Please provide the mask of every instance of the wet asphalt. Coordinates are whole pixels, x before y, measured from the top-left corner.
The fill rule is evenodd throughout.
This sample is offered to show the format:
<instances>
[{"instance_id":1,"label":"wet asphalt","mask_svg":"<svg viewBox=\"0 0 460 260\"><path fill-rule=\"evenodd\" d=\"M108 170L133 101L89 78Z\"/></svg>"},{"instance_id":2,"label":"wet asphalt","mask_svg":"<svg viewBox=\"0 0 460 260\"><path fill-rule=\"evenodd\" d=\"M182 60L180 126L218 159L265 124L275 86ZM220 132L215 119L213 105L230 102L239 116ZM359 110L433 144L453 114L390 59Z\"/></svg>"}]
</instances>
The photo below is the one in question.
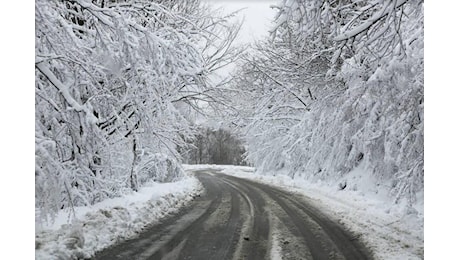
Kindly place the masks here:
<instances>
[{"instance_id":1,"label":"wet asphalt","mask_svg":"<svg viewBox=\"0 0 460 260\"><path fill-rule=\"evenodd\" d=\"M351 234L342 226L329 218L310 204L308 198L296 193L283 190L264 184L219 173L214 170L202 170L194 172L205 188L205 192L196 198L192 202L177 213L146 229L136 237L119 243L96 254L93 259L140 259L171 260L175 259L206 260L246 259L251 260L279 258L288 260L307 259L347 259L351 260L372 259L371 255L356 235Z\"/></svg>"}]
</instances>

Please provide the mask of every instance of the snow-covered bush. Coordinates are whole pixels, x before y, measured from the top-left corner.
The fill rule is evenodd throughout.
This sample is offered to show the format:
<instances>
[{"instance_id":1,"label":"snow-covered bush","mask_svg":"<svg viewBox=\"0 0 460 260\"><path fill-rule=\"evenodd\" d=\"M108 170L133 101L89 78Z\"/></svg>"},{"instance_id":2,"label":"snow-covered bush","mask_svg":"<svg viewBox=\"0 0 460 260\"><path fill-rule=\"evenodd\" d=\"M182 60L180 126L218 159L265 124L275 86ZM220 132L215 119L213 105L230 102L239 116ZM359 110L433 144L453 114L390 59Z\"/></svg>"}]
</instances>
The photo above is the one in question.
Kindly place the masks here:
<instances>
[{"instance_id":1,"label":"snow-covered bush","mask_svg":"<svg viewBox=\"0 0 460 260\"><path fill-rule=\"evenodd\" d=\"M184 171L181 164L175 159L165 154L157 153L152 154L145 152L141 157L140 161L137 165L135 169L137 173L139 184L141 185L150 181L159 182L172 182L180 180L184 175Z\"/></svg>"}]
</instances>

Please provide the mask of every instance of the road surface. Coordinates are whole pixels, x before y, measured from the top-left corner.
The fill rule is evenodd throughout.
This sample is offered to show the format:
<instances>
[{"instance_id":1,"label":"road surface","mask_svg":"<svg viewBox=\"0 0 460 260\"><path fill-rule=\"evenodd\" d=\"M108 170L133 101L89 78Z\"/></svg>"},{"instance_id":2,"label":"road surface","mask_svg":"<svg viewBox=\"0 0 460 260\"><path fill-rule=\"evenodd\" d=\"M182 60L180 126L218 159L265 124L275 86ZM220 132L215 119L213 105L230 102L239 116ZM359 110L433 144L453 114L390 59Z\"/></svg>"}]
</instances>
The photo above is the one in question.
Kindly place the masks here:
<instances>
[{"instance_id":1,"label":"road surface","mask_svg":"<svg viewBox=\"0 0 460 260\"><path fill-rule=\"evenodd\" d=\"M259 183L218 173L212 170L203 170L195 173L204 186L206 191L178 213L147 229L137 237L120 243L97 254L94 259L182 259L203 260L246 259L250 260L267 259L346 259L355 260L372 258L368 252L359 242L356 236L350 235L338 224L332 221L309 204L307 199L300 195Z\"/></svg>"}]
</instances>

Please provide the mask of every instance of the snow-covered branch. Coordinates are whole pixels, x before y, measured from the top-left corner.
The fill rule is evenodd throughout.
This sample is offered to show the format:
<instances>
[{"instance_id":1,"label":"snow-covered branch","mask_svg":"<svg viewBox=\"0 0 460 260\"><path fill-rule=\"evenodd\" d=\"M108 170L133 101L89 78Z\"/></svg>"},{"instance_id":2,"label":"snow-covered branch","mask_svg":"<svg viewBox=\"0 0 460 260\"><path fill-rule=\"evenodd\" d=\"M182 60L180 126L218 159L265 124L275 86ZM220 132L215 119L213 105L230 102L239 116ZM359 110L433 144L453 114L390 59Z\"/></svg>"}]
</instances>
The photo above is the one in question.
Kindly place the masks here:
<instances>
[{"instance_id":1,"label":"snow-covered branch","mask_svg":"<svg viewBox=\"0 0 460 260\"><path fill-rule=\"evenodd\" d=\"M197 104L203 102L212 103L223 102L219 92L208 80L210 70L233 61L239 53L231 46L239 28L213 12L198 0L164 1L135 0L131 1L93 1L85 0L57 1L37 0L35 4L36 76L36 190L36 204L45 219L53 215L57 210L75 206L92 204L107 198L120 195L143 184L144 178L138 178L137 166L146 150L169 157L178 157L177 150L187 145L186 140L192 137L193 129L189 123L190 109L203 109ZM218 46L223 48L210 59L204 57L206 46Z\"/></svg>"},{"instance_id":2,"label":"snow-covered branch","mask_svg":"<svg viewBox=\"0 0 460 260\"><path fill-rule=\"evenodd\" d=\"M407 0L386 0L384 4L380 11L374 14L369 18L365 20L365 22L360 24L354 28L350 30L343 32L339 35L334 38L335 41L341 41L349 39L367 31L372 26L385 17L390 14L403 5L409 1ZM382 33L388 29L386 26L382 31ZM359 14L356 16L361 16L364 14Z\"/></svg>"}]
</instances>

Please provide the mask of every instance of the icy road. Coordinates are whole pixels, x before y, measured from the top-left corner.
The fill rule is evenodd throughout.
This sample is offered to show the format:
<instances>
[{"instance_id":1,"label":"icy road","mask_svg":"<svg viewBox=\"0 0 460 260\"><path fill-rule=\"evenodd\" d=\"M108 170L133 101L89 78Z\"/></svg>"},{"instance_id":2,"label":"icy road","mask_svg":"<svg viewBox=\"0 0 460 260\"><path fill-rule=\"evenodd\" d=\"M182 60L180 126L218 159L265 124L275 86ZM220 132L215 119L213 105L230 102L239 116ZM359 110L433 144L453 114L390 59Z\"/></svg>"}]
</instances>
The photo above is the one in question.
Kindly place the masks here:
<instances>
[{"instance_id":1,"label":"icy road","mask_svg":"<svg viewBox=\"0 0 460 260\"><path fill-rule=\"evenodd\" d=\"M308 199L298 194L282 190L263 184L218 173L210 169L196 172L206 191L178 213L147 229L137 237L120 243L97 254L94 259L203 259L248 259L252 260L261 259L372 259L366 249L360 243L358 238L348 233L338 224L332 221L308 203Z\"/></svg>"}]
</instances>

